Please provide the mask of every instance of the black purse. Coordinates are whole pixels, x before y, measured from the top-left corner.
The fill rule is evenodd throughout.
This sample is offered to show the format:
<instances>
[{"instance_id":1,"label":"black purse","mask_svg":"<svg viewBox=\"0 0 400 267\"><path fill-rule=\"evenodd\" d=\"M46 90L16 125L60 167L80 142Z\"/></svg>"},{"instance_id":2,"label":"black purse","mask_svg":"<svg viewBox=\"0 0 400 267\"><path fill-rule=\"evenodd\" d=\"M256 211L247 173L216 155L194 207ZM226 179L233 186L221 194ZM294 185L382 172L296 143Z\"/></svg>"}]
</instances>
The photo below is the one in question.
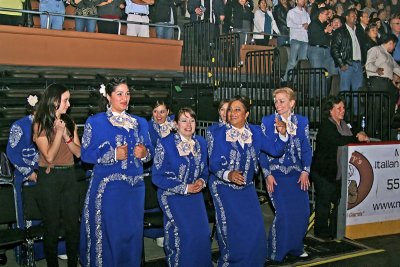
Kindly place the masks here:
<instances>
[{"instance_id":1,"label":"black purse","mask_svg":"<svg viewBox=\"0 0 400 267\"><path fill-rule=\"evenodd\" d=\"M394 114L393 114L391 122L391 128L394 129L399 129L400 127L400 112L398 106L396 105Z\"/></svg>"}]
</instances>

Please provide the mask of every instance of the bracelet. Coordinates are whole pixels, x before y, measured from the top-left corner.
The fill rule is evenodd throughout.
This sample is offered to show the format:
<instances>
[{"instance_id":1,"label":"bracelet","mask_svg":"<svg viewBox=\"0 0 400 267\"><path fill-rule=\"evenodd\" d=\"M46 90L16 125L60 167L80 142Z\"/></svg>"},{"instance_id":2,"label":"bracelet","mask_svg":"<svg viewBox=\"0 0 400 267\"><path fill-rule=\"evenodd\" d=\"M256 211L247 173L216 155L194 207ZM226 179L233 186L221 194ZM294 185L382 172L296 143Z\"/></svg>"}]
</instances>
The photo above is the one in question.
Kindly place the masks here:
<instances>
[{"instance_id":1,"label":"bracelet","mask_svg":"<svg viewBox=\"0 0 400 267\"><path fill-rule=\"evenodd\" d=\"M68 141L65 142L65 144L68 144L72 142L73 140L72 136Z\"/></svg>"}]
</instances>

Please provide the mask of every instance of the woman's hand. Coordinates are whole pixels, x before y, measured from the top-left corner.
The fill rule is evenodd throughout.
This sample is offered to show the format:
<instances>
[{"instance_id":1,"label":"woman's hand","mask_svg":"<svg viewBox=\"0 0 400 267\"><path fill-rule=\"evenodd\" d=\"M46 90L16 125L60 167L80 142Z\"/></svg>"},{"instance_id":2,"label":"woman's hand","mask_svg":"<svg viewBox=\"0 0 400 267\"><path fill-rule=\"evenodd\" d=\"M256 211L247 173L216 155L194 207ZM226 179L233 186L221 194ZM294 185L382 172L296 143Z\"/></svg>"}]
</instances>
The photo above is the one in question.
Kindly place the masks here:
<instances>
[{"instance_id":1,"label":"woman's hand","mask_svg":"<svg viewBox=\"0 0 400 267\"><path fill-rule=\"evenodd\" d=\"M33 182L37 182L37 173L36 172L32 172L32 173L28 178L28 180Z\"/></svg>"},{"instance_id":2,"label":"woman's hand","mask_svg":"<svg viewBox=\"0 0 400 267\"><path fill-rule=\"evenodd\" d=\"M359 142L368 142L366 143L370 142L369 138L365 132L362 131L360 132L356 135L356 139L357 138Z\"/></svg>"},{"instance_id":3,"label":"woman's hand","mask_svg":"<svg viewBox=\"0 0 400 267\"><path fill-rule=\"evenodd\" d=\"M64 134L64 133L66 126L64 121L59 119L56 119L54 123L54 127L58 133L59 132L60 132Z\"/></svg>"},{"instance_id":4,"label":"woman's hand","mask_svg":"<svg viewBox=\"0 0 400 267\"><path fill-rule=\"evenodd\" d=\"M119 146L116 148L116 159L119 160L126 160L128 155L128 148L127 144L123 144L125 145Z\"/></svg>"},{"instance_id":5,"label":"woman's hand","mask_svg":"<svg viewBox=\"0 0 400 267\"><path fill-rule=\"evenodd\" d=\"M274 192L274 186L277 186L277 184L275 179L272 175L268 175L266 179L267 191L270 193Z\"/></svg>"},{"instance_id":6,"label":"woman's hand","mask_svg":"<svg viewBox=\"0 0 400 267\"><path fill-rule=\"evenodd\" d=\"M243 176L241 171L230 171L228 175L228 180L233 183L239 185L244 185L245 183L245 178Z\"/></svg>"},{"instance_id":7,"label":"woman's hand","mask_svg":"<svg viewBox=\"0 0 400 267\"><path fill-rule=\"evenodd\" d=\"M189 184L187 189L187 193L197 193L201 191L203 189L204 185L204 180L202 179L197 179L194 184Z\"/></svg>"},{"instance_id":8,"label":"woman's hand","mask_svg":"<svg viewBox=\"0 0 400 267\"><path fill-rule=\"evenodd\" d=\"M287 126L285 122L282 121L277 118L275 118L275 125L276 129L281 135L286 136L286 126Z\"/></svg>"},{"instance_id":9,"label":"woman's hand","mask_svg":"<svg viewBox=\"0 0 400 267\"><path fill-rule=\"evenodd\" d=\"M147 151L146 147L142 144L137 144L139 145L136 145L134 149L134 153L135 157L141 159L147 156Z\"/></svg>"},{"instance_id":10,"label":"woman's hand","mask_svg":"<svg viewBox=\"0 0 400 267\"><path fill-rule=\"evenodd\" d=\"M308 191L308 189L310 185L309 178L309 174L307 172L303 171L304 172L301 172L299 179L297 183L300 183L301 189L301 190L306 191Z\"/></svg>"}]
</instances>

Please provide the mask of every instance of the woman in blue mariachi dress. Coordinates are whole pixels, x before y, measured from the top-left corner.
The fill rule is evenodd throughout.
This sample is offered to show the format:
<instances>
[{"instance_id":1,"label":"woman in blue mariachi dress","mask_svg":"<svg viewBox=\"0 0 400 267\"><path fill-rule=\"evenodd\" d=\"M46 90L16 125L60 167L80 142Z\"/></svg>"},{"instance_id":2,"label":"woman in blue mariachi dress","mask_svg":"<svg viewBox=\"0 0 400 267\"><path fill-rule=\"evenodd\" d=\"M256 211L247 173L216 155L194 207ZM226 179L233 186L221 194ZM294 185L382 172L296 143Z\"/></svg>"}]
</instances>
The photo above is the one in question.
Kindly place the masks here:
<instances>
[{"instance_id":1,"label":"woman in blue mariachi dress","mask_svg":"<svg viewBox=\"0 0 400 267\"><path fill-rule=\"evenodd\" d=\"M277 122L277 128L283 136L270 138L263 134L260 127L246 123L250 107L248 99L241 97L235 97L229 104L227 117L229 122L226 126L217 128L212 132L207 132L210 170L211 172L209 185L216 212L217 233L220 252L220 256L218 260L218 266L246 266L259 267L264 266L266 255L267 241L261 208L253 182L253 177L258 171L258 159L261 150L276 156L282 155L284 150L286 135L285 125L281 122Z\"/></svg>"},{"instance_id":2,"label":"woman in blue mariachi dress","mask_svg":"<svg viewBox=\"0 0 400 267\"><path fill-rule=\"evenodd\" d=\"M23 217L21 188L24 183L34 184L37 179L37 175L36 171L38 167L39 153L36 146L33 141L32 136L32 131L33 117L37 107L38 99L38 95L30 95L27 97L26 110L30 114L14 122L11 127L6 151L8 158L15 168L14 173L14 184L16 192L17 202L17 208L19 227L25 227ZM17 247L16 251L17 255L17 262L19 259L20 251L20 247Z\"/></svg>"},{"instance_id":3,"label":"woman in blue mariachi dress","mask_svg":"<svg viewBox=\"0 0 400 267\"><path fill-rule=\"evenodd\" d=\"M35 171L38 167L39 153L36 146L33 141L32 128L34 114L36 111L38 100L38 95L28 95L26 107L29 115L22 118L13 123L10 130L10 133L6 151L8 158L15 168L14 173L14 183L17 194L17 207L22 207L18 211L18 219L21 226L23 227L22 201L21 192L21 187L23 183L28 181L36 183L37 175Z\"/></svg>"},{"instance_id":4,"label":"woman in blue mariachi dress","mask_svg":"<svg viewBox=\"0 0 400 267\"><path fill-rule=\"evenodd\" d=\"M260 158L261 167L266 178L267 189L271 200L275 210L275 217L269 232L268 241L268 259L276 261L283 261L286 255L290 255L302 257L306 257L307 255L303 248L303 240L307 230L310 212L309 207L308 189L310 184L308 178L310 170L312 154L312 150L309 140L309 131L308 118L292 113L295 103L295 95L292 89L286 87L275 90L273 94L277 114L263 117L262 122L262 128L266 135L272 138L277 135L274 129L276 120L283 120L287 125L287 131L289 135L289 140L282 157L275 158L262 154Z\"/></svg>"},{"instance_id":5,"label":"woman in blue mariachi dress","mask_svg":"<svg viewBox=\"0 0 400 267\"><path fill-rule=\"evenodd\" d=\"M207 146L205 139L200 136L194 135L196 124L196 114L189 108L182 108L175 118L178 132L160 140L155 150L155 156L152 171L153 182L158 188L158 199L164 214L164 224L165 238L164 247L166 255L168 266L180 266L203 267L212 266L210 233L204 199L201 191L206 185L208 179Z\"/></svg>"},{"instance_id":6,"label":"woman in blue mariachi dress","mask_svg":"<svg viewBox=\"0 0 400 267\"><path fill-rule=\"evenodd\" d=\"M103 266L107 267L140 266L142 251L144 196L145 191L143 179L143 162L150 160L153 150L149 136L146 120L140 117L131 115L126 112L129 106L130 96L129 90L124 80L112 79L106 86L102 86L100 92L107 100L107 111L95 115L88 118L82 139L82 158L84 162L95 164L92 177L86 198L82 218L81 230L80 257L83 266Z\"/></svg>"},{"instance_id":7,"label":"woman in blue mariachi dress","mask_svg":"<svg viewBox=\"0 0 400 267\"><path fill-rule=\"evenodd\" d=\"M170 111L164 101L157 100L153 107L153 112L152 118L148 121L149 131L150 136L153 147L156 147L158 140L170 134L171 130L175 129L173 121L174 119L174 115L169 116Z\"/></svg>"}]
</instances>

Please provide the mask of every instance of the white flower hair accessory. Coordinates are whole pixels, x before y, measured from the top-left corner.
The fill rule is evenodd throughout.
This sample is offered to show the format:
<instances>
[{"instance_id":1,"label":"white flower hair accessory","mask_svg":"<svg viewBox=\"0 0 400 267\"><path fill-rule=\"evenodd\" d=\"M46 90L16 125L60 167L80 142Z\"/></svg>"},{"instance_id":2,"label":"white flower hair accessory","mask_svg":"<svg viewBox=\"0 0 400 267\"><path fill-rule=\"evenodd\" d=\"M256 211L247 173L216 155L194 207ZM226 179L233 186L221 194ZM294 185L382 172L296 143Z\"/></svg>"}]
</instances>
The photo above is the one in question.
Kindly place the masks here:
<instances>
[{"instance_id":1,"label":"white flower hair accessory","mask_svg":"<svg viewBox=\"0 0 400 267\"><path fill-rule=\"evenodd\" d=\"M104 84L101 84L100 87L99 91L101 95L104 95L102 96L106 97L106 88Z\"/></svg>"},{"instance_id":2,"label":"white flower hair accessory","mask_svg":"<svg viewBox=\"0 0 400 267\"><path fill-rule=\"evenodd\" d=\"M29 95L29 98L28 96L27 100L30 106L34 107L38 102L38 97L35 95Z\"/></svg>"}]
</instances>

